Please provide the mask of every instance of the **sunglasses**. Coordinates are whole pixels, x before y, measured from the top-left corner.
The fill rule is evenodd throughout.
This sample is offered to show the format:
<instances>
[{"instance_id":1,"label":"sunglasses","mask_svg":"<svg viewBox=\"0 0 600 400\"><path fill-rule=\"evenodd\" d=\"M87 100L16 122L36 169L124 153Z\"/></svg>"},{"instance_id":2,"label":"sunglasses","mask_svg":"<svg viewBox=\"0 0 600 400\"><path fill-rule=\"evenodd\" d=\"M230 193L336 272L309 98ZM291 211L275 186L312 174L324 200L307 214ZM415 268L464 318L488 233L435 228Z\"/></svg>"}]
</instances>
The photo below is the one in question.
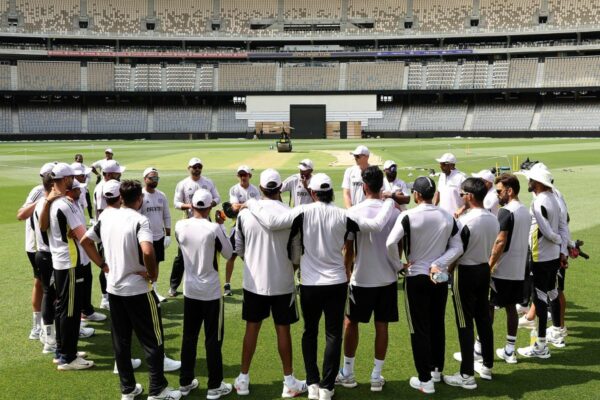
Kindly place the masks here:
<instances>
[{"instance_id":1,"label":"sunglasses","mask_svg":"<svg viewBox=\"0 0 600 400\"><path fill-rule=\"evenodd\" d=\"M238 173L237 176L241 178L246 177L250 176L249 175L248 173Z\"/></svg>"},{"instance_id":2,"label":"sunglasses","mask_svg":"<svg viewBox=\"0 0 600 400\"><path fill-rule=\"evenodd\" d=\"M148 177L148 179L154 182L158 182L160 180L159 176L150 176L152 177Z\"/></svg>"},{"instance_id":3,"label":"sunglasses","mask_svg":"<svg viewBox=\"0 0 600 400\"><path fill-rule=\"evenodd\" d=\"M466 192L461 192L460 195L460 197L463 197L468 195L472 193Z\"/></svg>"},{"instance_id":4,"label":"sunglasses","mask_svg":"<svg viewBox=\"0 0 600 400\"><path fill-rule=\"evenodd\" d=\"M200 164L197 164L190 167L193 169L201 169L204 167Z\"/></svg>"}]
</instances>

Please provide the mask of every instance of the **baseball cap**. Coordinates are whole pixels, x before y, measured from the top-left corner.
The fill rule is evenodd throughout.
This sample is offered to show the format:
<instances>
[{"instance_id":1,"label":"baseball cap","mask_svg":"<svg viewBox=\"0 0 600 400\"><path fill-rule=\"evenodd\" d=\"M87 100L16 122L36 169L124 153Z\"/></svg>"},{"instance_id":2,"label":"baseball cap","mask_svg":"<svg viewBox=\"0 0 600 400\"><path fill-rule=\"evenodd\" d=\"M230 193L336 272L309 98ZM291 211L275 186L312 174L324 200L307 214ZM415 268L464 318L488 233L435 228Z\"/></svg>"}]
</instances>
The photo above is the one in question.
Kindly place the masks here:
<instances>
[{"instance_id":1,"label":"baseball cap","mask_svg":"<svg viewBox=\"0 0 600 400\"><path fill-rule=\"evenodd\" d=\"M152 167L147 167L143 172L143 178L144 178L149 174L153 172L157 172L158 174L158 170L156 168Z\"/></svg>"},{"instance_id":2,"label":"baseball cap","mask_svg":"<svg viewBox=\"0 0 600 400\"><path fill-rule=\"evenodd\" d=\"M113 180L109 180L103 184L102 191L103 196L110 199L119 197L120 195L120 188L121 184L119 181Z\"/></svg>"},{"instance_id":3,"label":"baseball cap","mask_svg":"<svg viewBox=\"0 0 600 400\"><path fill-rule=\"evenodd\" d=\"M85 168L82 164L78 162L75 162L71 164L71 167L74 171L76 176L77 175L87 175L91 172L91 168Z\"/></svg>"},{"instance_id":4,"label":"baseball cap","mask_svg":"<svg viewBox=\"0 0 600 400\"><path fill-rule=\"evenodd\" d=\"M416 179L413 184L412 190L419 193L426 198L430 198L434 195L436 190L435 183L431 178L421 176Z\"/></svg>"},{"instance_id":5,"label":"baseball cap","mask_svg":"<svg viewBox=\"0 0 600 400\"><path fill-rule=\"evenodd\" d=\"M397 165L394 160L388 160L384 162L383 168L384 170L389 169L394 166L398 166Z\"/></svg>"},{"instance_id":6,"label":"baseball cap","mask_svg":"<svg viewBox=\"0 0 600 400\"><path fill-rule=\"evenodd\" d=\"M204 209L212 206L213 198L211 193L207 190L202 188L197 190L194 194L192 198L192 207L199 209Z\"/></svg>"},{"instance_id":7,"label":"baseball cap","mask_svg":"<svg viewBox=\"0 0 600 400\"><path fill-rule=\"evenodd\" d=\"M318 173L312 177L308 186L310 190L317 191L328 191L333 189L331 178L327 175L323 173Z\"/></svg>"},{"instance_id":8,"label":"baseball cap","mask_svg":"<svg viewBox=\"0 0 600 400\"><path fill-rule=\"evenodd\" d=\"M253 169L246 165L240 165L237 169L237 173L244 172L248 174L251 174Z\"/></svg>"},{"instance_id":9,"label":"baseball cap","mask_svg":"<svg viewBox=\"0 0 600 400\"><path fill-rule=\"evenodd\" d=\"M308 159L304 159L299 163L298 168L299 169L302 171L313 170L313 164L312 160Z\"/></svg>"},{"instance_id":10,"label":"baseball cap","mask_svg":"<svg viewBox=\"0 0 600 400\"><path fill-rule=\"evenodd\" d=\"M114 155L112 148L106 148L105 151L105 153L109 153Z\"/></svg>"},{"instance_id":11,"label":"baseball cap","mask_svg":"<svg viewBox=\"0 0 600 400\"><path fill-rule=\"evenodd\" d=\"M188 167L190 167L198 164L203 165L202 161L198 158L191 158L188 163Z\"/></svg>"},{"instance_id":12,"label":"baseball cap","mask_svg":"<svg viewBox=\"0 0 600 400\"><path fill-rule=\"evenodd\" d=\"M355 150L349 154L356 155L366 155L366 156L370 155L369 149L366 146L362 145L358 145Z\"/></svg>"},{"instance_id":13,"label":"baseball cap","mask_svg":"<svg viewBox=\"0 0 600 400\"><path fill-rule=\"evenodd\" d=\"M122 173L125 171L126 167L120 166L118 162L114 160L107 160L104 165L103 169L103 173Z\"/></svg>"},{"instance_id":14,"label":"baseball cap","mask_svg":"<svg viewBox=\"0 0 600 400\"><path fill-rule=\"evenodd\" d=\"M73 182L71 189L72 190L77 189L81 189L86 187L87 185L84 183L80 183L78 180L74 179Z\"/></svg>"},{"instance_id":15,"label":"baseball cap","mask_svg":"<svg viewBox=\"0 0 600 400\"><path fill-rule=\"evenodd\" d=\"M525 176L530 180L536 181L550 188L554 189L553 181L553 177L551 173L543 168L539 167L537 168L533 168L530 170L526 170L520 173Z\"/></svg>"},{"instance_id":16,"label":"baseball cap","mask_svg":"<svg viewBox=\"0 0 600 400\"><path fill-rule=\"evenodd\" d=\"M52 170L57 163L58 162L51 162L43 165L40 170L39 175L43 177L45 175L52 172Z\"/></svg>"},{"instance_id":17,"label":"baseball cap","mask_svg":"<svg viewBox=\"0 0 600 400\"><path fill-rule=\"evenodd\" d=\"M74 171L69 164L63 163L58 163L52 168L51 172L53 179L62 179L62 178L75 175Z\"/></svg>"},{"instance_id":18,"label":"baseball cap","mask_svg":"<svg viewBox=\"0 0 600 400\"><path fill-rule=\"evenodd\" d=\"M495 182L495 175L489 170L486 169L482 170L478 173L472 173L472 176L476 178L480 178L488 182L493 183Z\"/></svg>"},{"instance_id":19,"label":"baseball cap","mask_svg":"<svg viewBox=\"0 0 600 400\"><path fill-rule=\"evenodd\" d=\"M455 164L457 163L457 160L455 156L451 153L446 153L442 155L441 158L437 158L436 161L440 163Z\"/></svg>"},{"instance_id":20,"label":"baseball cap","mask_svg":"<svg viewBox=\"0 0 600 400\"><path fill-rule=\"evenodd\" d=\"M279 172L274 169L269 168L263 171L260 176L260 187L267 189L272 189L280 187L282 183L281 178Z\"/></svg>"}]
</instances>

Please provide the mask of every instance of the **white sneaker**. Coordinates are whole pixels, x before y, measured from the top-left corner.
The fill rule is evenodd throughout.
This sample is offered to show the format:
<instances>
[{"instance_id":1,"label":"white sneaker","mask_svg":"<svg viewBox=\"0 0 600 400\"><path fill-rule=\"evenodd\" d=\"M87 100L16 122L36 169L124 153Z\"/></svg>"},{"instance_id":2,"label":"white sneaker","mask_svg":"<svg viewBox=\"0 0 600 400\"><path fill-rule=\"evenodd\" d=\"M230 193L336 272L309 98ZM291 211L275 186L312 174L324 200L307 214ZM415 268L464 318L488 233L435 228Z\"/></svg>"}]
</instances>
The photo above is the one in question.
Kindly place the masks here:
<instances>
[{"instance_id":1,"label":"white sneaker","mask_svg":"<svg viewBox=\"0 0 600 400\"><path fill-rule=\"evenodd\" d=\"M354 388L358 385L353 374L346 376L343 373L343 369L340 369L336 377L335 381L335 385L340 385L346 388Z\"/></svg>"},{"instance_id":2,"label":"white sneaker","mask_svg":"<svg viewBox=\"0 0 600 400\"><path fill-rule=\"evenodd\" d=\"M532 358L538 358L545 359L550 358L551 354L547 345L540 346L539 347L537 343L532 346L521 348L517 350L519 354L525 357Z\"/></svg>"},{"instance_id":3,"label":"white sneaker","mask_svg":"<svg viewBox=\"0 0 600 400\"><path fill-rule=\"evenodd\" d=\"M311 400L318 400L319 398L319 385L317 384L312 384L308 386L308 399Z\"/></svg>"},{"instance_id":4,"label":"white sneaker","mask_svg":"<svg viewBox=\"0 0 600 400\"><path fill-rule=\"evenodd\" d=\"M442 378L442 373L438 371L438 368L435 368L435 370L431 372L432 381L435 383L437 383L441 382Z\"/></svg>"},{"instance_id":5,"label":"white sneaker","mask_svg":"<svg viewBox=\"0 0 600 400\"><path fill-rule=\"evenodd\" d=\"M165 297L161 295L155 290L155 293L159 302L161 302L161 303L166 301L167 299Z\"/></svg>"},{"instance_id":6,"label":"white sneaker","mask_svg":"<svg viewBox=\"0 0 600 400\"><path fill-rule=\"evenodd\" d=\"M179 400L182 396L181 392L172 388L168 387L166 387L162 392L156 395L152 396L148 396L147 400Z\"/></svg>"},{"instance_id":7,"label":"white sneaker","mask_svg":"<svg viewBox=\"0 0 600 400\"><path fill-rule=\"evenodd\" d=\"M250 394L249 393L249 380L240 379L239 375L235 380L234 383L234 387L238 395L242 396Z\"/></svg>"},{"instance_id":8,"label":"white sneaker","mask_svg":"<svg viewBox=\"0 0 600 400\"><path fill-rule=\"evenodd\" d=\"M221 398L221 397L229 394L232 390L232 385L228 383L222 382L219 388L213 389L208 389L206 397L207 399L212 400Z\"/></svg>"},{"instance_id":9,"label":"white sneaker","mask_svg":"<svg viewBox=\"0 0 600 400\"><path fill-rule=\"evenodd\" d=\"M492 380L492 369L487 367L481 362L475 362L474 365L474 370L479 374L480 378L487 380Z\"/></svg>"},{"instance_id":10,"label":"white sneaker","mask_svg":"<svg viewBox=\"0 0 600 400\"><path fill-rule=\"evenodd\" d=\"M103 321L107 319L107 315L97 312L95 312L87 316L83 314L81 320L84 321L95 322L99 322Z\"/></svg>"},{"instance_id":11,"label":"white sneaker","mask_svg":"<svg viewBox=\"0 0 600 400\"><path fill-rule=\"evenodd\" d=\"M77 357L86 359L88 355L87 352L83 351L78 351L76 355ZM61 362L60 358L53 358L53 364L57 365L61 364Z\"/></svg>"},{"instance_id":12,"label":"white sneaker","mask_svg":"<svg viewBox=\"0 0 600 400\"><path fill-rule=\"evenodd\" d=\"M420 391L424 393L429 394L435 393L435 388L433 380L430 380L426 382L421 382L418 377L411 377L409 381L409 383L411 387Z\"/></svg>"},{"instance_id":13,"label":"white sneaker","mask_svg":"<svg viewBox=\"0 0 600 400\"><path fill-rule=\"evenodd\" d=\"M455 352L453 355L453 357L456 361L461 362L462 362L462 356L461 352ZM474 355L474 361L480 361L483 359L481 354L474 351L473 353Z\"/></svg>"},{"instance_id":14,"label":"white sneaker","mask_svg":"<svg viewBox=\"0 0 600 400\"><path fill-rule=\"evenodd\" d=\"M171 287L168 292L168 296L171 297L175 297L179 295L179 291L178 293L177 291L172 289Z\"/></svg>"},{"instance_id":15,"label":"white sneaker","mask_svg":"<svg viewBox=\"0 0 600 400\"><path fill-rule=\"evenodd\" d=\"M199 384L197 379L195 377L190 384L184 386L180 386L179 389L180 393L181 391L182 396L187 396L193 390L197 388Z\"/></svg>"},{"instance_id":16,"label":"white sneaker","mask_svg":"<svg viewBox=\"0 0 600 400\"><path fill-rule=\"evenodd\" d=\"M523 316L519 318L518 322L518 326L519 328L530 329L535 329L536 325L535 324L535 319L533 320L528 320L524 314Z\"/></svg>"},{"instance_id":17,"label":"white sneaker","mask_svg":"<svg viewBox=\"0 0 600 400\"><path fill-rule=\"evenodd\" d=\"M110 306L109 304L108 297L102 297L99 307L99 308L107 310L110 310Z\"/></svg>"},{"instance_id":18,"label":"white sneaker","mask_svg":"<svg viewBox=\"0 0 600 400\"><path fill-rule=\"evenodd\" d=\"M44 343L42 353L45 354L54 354L56 351L56 343L54 340L54 343L47 343L49 342Z\"/></svg>"},{"instance_id":19,"label":"white sneaker","mask_svg":"<svg viewBox=\"0 0 600 400\"><path fill-rule=\"evenodd\" d=\"M62 371L71 370L81 370L90 368L94 366L94 362L93 361L85 360L86 359L80 357L76 357L73 361L69 363L65 363L58 365L57 369Z\"/></svg>"},{"instance_id":20,"label":"white sneaker","mask_svg":"<svg viewBox=\"0 0 600 400\"><path fill-rule=\"evenodd\" d=\"M549 310L547 313L547 322L551 322L552 320L552 314Z\"/></svg>"},{"instance_id":21,"label":"white sneaker","mask_svg":"<svg viewBox=\"0 0 600 400\"><path fill-rule=\"evenodd\" d=\"M294 378L294 385L288 386L284 381L283 385L282 398L294 398L304 393L308 390L306 383L303 379L302 381Z\"/></svg>"},{"instance_id":22,"label":"white sneaker","mask_svg":"<svg viewBox=\"0 0 600 400\"><path fill-rule=\"evenodd\" d=\"M32 327L30 331L29 338L31 340L40 340L41 328L39 325L36 325Z\"/></svg>"},{"instance_id":23,"label":"white sneaker","mask_svg":"<svg viewBox=\"0 0 600 400\"><path fill-rule=\"evenodd\" d=\"M335 393L335 389L330 390L323 388L319 388L319 400L331 400L333 397Z\"/></svg>"},{"instance_id":24,"label":"white sneaker","mask_svg":"<svg viewBox=\"0 0 600 400\"><path fill-rule=\"evenodd\" d=\"M547 342L552 344L554 347L561 348L565 347L565 342L564 338L561 333L560 328L552 327L547 329L546 334L546 338Z\"/></svg>"},{"instance_id":25,"label":"white sneaker","mask_svg":"<svg viewBox=\"0 0 600 400\"><path fill-rule=\"evenodd\" d=\"M561 327L560 329L560 333L563 338L567 337L568 336L568 332L566 327Z\"/></svg>"},{"instance_id":26,"label":"white sneaker","mask_svg":"<svg viewBox=\"0 0 600 400\"><path fill-rule=\"evenodd\" d=\"M95 331L95 329L93 328L84 327L80 327L79 337L80 339L87 338L88 338L94 335Z\"/></svg>"},{"instance_id":27,"label":"white sneaker","mask_svg":"<svg viewBox=\"0 0 600 400\"><path fill-rule=\"evenodd\" d=\"M143 393L143 388L141 384L137 383L136 384L135 389L131 392L127 394L122 394L121 399L122 400L131 400Z\"/></svg>"},{"instance_id":28,"label":"white sneaker","mask_svg":"<svg viewBox=\"0 0 600 400\"><path fill-rule=\"evenodd\" d=\"M465 376L459 372L451 376L446 375L442 378L446 384L451 386L460 387L471 390L477 388L477 384L475 380L474 376Z\"/></svg>"},{"instance_id":29,"label":"white sneaker","mask_svg":"<svg viewBox=\"0 0 600 400\"><path fill-rule=\"evenodd\" d=\"M141 359L131 359L132 368L135 370L136 369L141 366ZM118 370L116 362L115 362L113 370L114 375L119 373Z\"/></svg>"},{"instance_id":30,"label":"white sneaker","mask_svg":"<svg viewBox=\"0 0 600 400\"><path fill-rule=\"evenodd\" d=\"M516 306L516 310L519 315L521 315L525 314L529 312L529 307L523 307L522 305L518 304Z\"/></svg>"},{"instance_id":31,"label":"white sneaker","mask_svg":"<svg viewBox=\"0 0 600 400\"><path fill-rule=\"evenodd\" d=\"M164 372L172 372L180 369L181 365L181 361L177 361L169 358L165 355L164 362Z\"/></svg>"},{"instance_id":32,"label":"white sneaker","mask_svg":"<svg viewBox=\"0 0 600 400\"><path fill-rule=\"evenodd\" d=\"M496 350L496 352L497 356L501 359L503 359L506 363L511 364L516 364L517 362L516 352L514 350L510 355L506 353L505 348L500 348Z\"/></svg>"},{"instance_id":33,"label":"white sneaker","mask_svg":"<svg viewBox=\"0 0 600 400\"><path fill-rule=\"evenodd\" d=\"M385 381L384 377L380 375L380 377L375 379L371 377L370 381L371 385L371 389L369 389L373 392L378 392L382 391L384 384L385 386Z\"/></svg>"}]
</instances>

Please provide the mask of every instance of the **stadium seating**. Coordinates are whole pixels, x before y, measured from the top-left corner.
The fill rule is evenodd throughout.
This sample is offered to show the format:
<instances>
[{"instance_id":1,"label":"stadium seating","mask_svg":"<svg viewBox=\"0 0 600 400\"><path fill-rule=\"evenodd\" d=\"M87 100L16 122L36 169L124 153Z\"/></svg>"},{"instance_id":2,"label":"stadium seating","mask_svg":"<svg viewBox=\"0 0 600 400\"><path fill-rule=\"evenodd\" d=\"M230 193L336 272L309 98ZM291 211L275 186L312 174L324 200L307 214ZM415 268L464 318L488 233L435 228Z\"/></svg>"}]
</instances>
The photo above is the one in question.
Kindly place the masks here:
<instances>
[{"instance_id":1,"label":"stadium seating","mask_svg":"<svg viewBox=\"0 0 600 400\"><path fill-rule=\"evenodd\" d=\"M130 84L131 82L131 65L127 64L118 64L114 66L115 86L115 90L120 91L129 91L131 88Z\"/></svg>"},{"instance_id":2,"label":"stadium seating","mask_svg":"<svg viewBox=\"0 0 600 400\"><path fill-rule=\"evenodd\" d=\"M513 88L530 88L535 87L537 74L538 60L536 59L524 58L526 59L512 59L510 62L510 66L508 82L508 87Z\"/></svg>"},{"instance_id":3,"label":"stadium seating","mask_svg":"<svg viewBox=\"0 0 600 400\"><path fill-rule=\"evenodd\" d=\"M246 34L250 33L259 34L264 30L251 30L250 25L253 20L271 20L277 18L277 0L246 0L241 2L238 0L220 0L221 10L221 18L222 24L221 29L229 33L238 34Z\"/></svg>"},{"instance_id":4,"label":"stadium seating","mask_svg":"<svg viewBox=\"0 0 600 400\"><path fill-rule=\"evenodd\" d=\"M454 87L457 71L457 62L432 62L427 64L426 69L427 73L426 82L426 89L451 89Z\"/></svg>"},{"instance_id":5,"label":"stadium seating","mask_svg":"<svg viewBox=\"0 0 600 400\"><path fill-rule=\"evenodd\" d=\"M529 130L533 119L535 108L535 103L530 102L526 103L499 103L475 104L473 111L473 119L471 129L473 131L514 131Z\"/></svg>"},{"instance_id":6,"label":"stadium seating","mask_svg":"<svg viewBox=\"0 0 600 400\"><path fill-rule=\"evenodd\" d=\"M18 61L18 84L20 90L39 90L76 91L81 90L81 69L80 62L54 61Z\"/></svg>"},{"instance_id":7,"label":"stadium seating","mask_svg":"<svg viewBox=\"0 0 600 400\"><path fill-rule=\"evenodd\" d=\"M91 27L94 31L104 33L120 33L127 34L140 33L142 30L143 22L148 14L148 0L128 0L124 1L114 0L87 0L87 7L88 15L92 22Z\"/></svg>"},{"instance_id":8,"label":"stadium seating","mask_svg":"<svg viewBox=\"0 0 600 400\"><path fill-rule=\"evenodd\" d=\"M459 84L459 88L464 89L475 89L486 88L487 86L488 75L490 67L488 61L465 61L460 68Z\"/></svg>"},{"instance_id":9,"label":"stadium seating","mask_svg":"<svg viewBox=\"0 0 600 400\"><path fill-rule=\"evenodd\" d=\"M147 132L147 107L133 106L122 104L117 106L115 105L108 106L104 105L88 106L88 133L138 133Z\"/></svg>"},{"instance_id":10,"label":"stadium seating","mask_svg":"<svg viewBox=\"0 0 600 400\"><path fill-rule=\"evenodd\" d=\"M9 134L13 132L12 127L12 120L11 107L9 106L4 105L0 106L0 133L2 133Z\"/></svg>"},{"instance_id":11,"label":"stadium seating","mask_svg":"<svg viewBox=\"0 0 600 400\"><path fill-rule=\"evenodd\" d=\"M194 90L196 78L196 71L197 69L195 64L184 64L180 65L168 65L166 68L166 79L167 91L181 91L186 92Z\"/></svg>"},{"instance_id":12,"label":"stadium seating","mask_svg":"<svg viewBox=\"0 0 600 400\"><path fill-rule=\"evenodd\" d=\"M394 0L371 0L367 1L361 0L348 0L348 19L374 19L374 26L373 30L377 32L387 32L392 33L404 30L403 21L406 14L406 2Z\"/></svg>"},{"instance_id":13,"label":"stadium seating","mask_svg":"<svg viewBox=\"0 0 600 400\"><path fill-rule=\"evenodd\" d=\"M401 105L379 105L378 110L382 112L383 116L381 119L369 119L368 124L365 128L365 132L379 132L390 131L392 132L400 130L400 123L403 109Z\"/></svg>"},{"instance_id":14,"label":"stadium seating","mask_svg":"<svg viewBox=\"0 0 600 400\"><path fill-rule=\"evenodd\" d=\"M480 12L482 20L482 27L488 30L495 31L530 30L537 25L536 14L540 8L540 0L480 0Z\"/></svg>"},{"instance_id":15,"label":"stadium seating","mask_svg":"<svg viewBox=\"0 0 600 400\"><path fill-rule=\"evenodd\" d=\"M313 20L321 19L328 20L339 20L341 17L341 0L330 0L326 1L320 0L284 0L284 19L289 20L304 20L308 19Z\"/></svg>"},{"instance_id":16,"label":"stadium seating","mask_svg":"<svg viewBox=\"0 0 600 400\"><path fill-rule=\"evenodd\" d=\"M585 57L569 58L565 57L557 58L548 58L545 60L544 73L544 87L562 87L577 86L581 87L596 86L600 86L600 57L595 56Z\"/></svg>"},{"instance_id":17,"label":"stadium seating","mask_svg":"<svg viewBox=\"0 0 600 400\"><path fill-rule=\"evenodd\" d=\"M115 90L115 66L113 63L105 62L101 63L91 62L87 64L88 84L88 91L111 91Z\"/></svg>"},{"instance_id":18,"label":"stadium seating","mask_svg":"<svg viewBox=\"0 0 600 400\"><path fill-rule=\"evenodd\" d=\"M574 27L597 26L600 19L600 5L597 0L548 0L548 8L550 13L549 24L561 27Z\"/></svg>"},{"instance_id":19,"label":"stadium seating","mask_svg":"<svg viewBox=\"0 0 600 400\"><path fill-rule=\"evenodd\" d=\"M492 67L492 88L506 88L508 85L509 67L510 65L508 61L500 60L495 61Z\"/></svg>"},{"instance_id":20,"label":"stadium seating","mask_svg":"<svg viewBox=\"0 0 600 400\"><path fill-rule=\"evenodd\" d=\"M271 63L255 63L251 64L230 63L219 65L219 89L223 91L238 91L242 90L251 91L275 91L276 85L277 64Z\"/></svg>"},{"instance_id":21,"label":"stadium seating","mask_svg":"<svg viewBox=\"0 0 600 400\"><path fill-rule=\"evenodd\" d=\"M11 88L11 66L8 64L0 64L0 90L10 90Z\"/></svg>"},{"instance_id":22,"label":"stadium seating","mask_svg":"<svg viewBox=\"0 0 600 400\"><path fill-rule=\"evenodd\" d=\"M28 133L32 134L43 133L77 133L81 132L82 124L81 110L79 106L72 106L24 105L19 107L19 121L20 133Z\"/></svg>"},{"instance_id":23,"label":"stadium seating","mask_svg":"<svg viewBox=\"0 0 600 400\"><path fill-rule=\"evenodd\" d=\"M134 86L135 91L160 91L162 86L162 67L158 64L138 64L135 69L135 73Z\"/></svg>"},{"instance_id":24,"label":"stadium seating","mask_svg":"<svg viewBox=\"0 0 600 400\"><path fill-rule=\"evenodd\" d=\"M420 31L427 32L456 32L464 30L472 11L472 0L413 0L413 11Z\"/></svg>"},{"instance_id":25,"label":"stadium seating","mask_svg":"<svg viewBox=\"0 0 600 400\"><path fill-rule=\"evenodd\" d=\"M199 33L207 31L209 22L212 12L212 0L154 0L156 15L159 22L160 29L162 32L182 34L190 34Z\"/></svg>"},{"instance_id":26,"label":"stadium seating","mask_svg":"<svg viewBox=\"0 0 600 400\"><path fill-rule=\"evenodd\" d=\"M217 129L219 132L234 133L246 132L248 129L247 124L247 120L235 119L235 112L245 112L245 106L224 106L220 106L218 110L218 125Z\"/></svg>"},{"instance_id":27,"label":"stadium seating","mask_svg":"<svg viewBox=\"0 0 600 400\"><path fill-rule=\"evenodd\" d=\"M422 63L418 62L414 62L409 64L408 82L407 83L408 89L416 90L423 89L423 72L425 68Z\"/></svg>"},{"instance_id":28,"label":"stadium seating","mask_svg":"<svg viewBox=\"0 0 600 400\"><path fill-rule=\"evenodd\" d=\"M27 31L34 32L46 32L63 33L74 30L75 24L75 18L80 14L80 0L16 0L16 9L22 13L24 21L23 26Z\"/></svg>"},{"instance_id":29,"label":"stadium seating","mask_svg":"<svg viewBox=\"0 0 600 400\"><path fill-rule=\"evenodd\" d=\"M198 91L212 91L214 87L214 65L204 64L199 68L198 73Z\"/></svg>"},{"instance_id":30,"label":"stadium seating","mask_svg":"<svg viewBox=\"0 0 600 400\"><path fill-rule=\"evenodd\" d=\"M155 132L175 133L190 133L209 132L211 128L212 107L190 106L155 106L154 111L154 128Z\"/></svg>"},{"instance_id":31,"label":"stadium seating","mask_svg":"<svg viewBox=\"0 0 600 400\"><path fill-rule=\"evenodd\" d=\"M368 62L360 63L348 63L347 67L346 90L353 90L402 89L404 74L404 62L384 62L380 63Z\"/></svg>"},{"instance_id":32,"label":"stadium seating","mask_svg":"<svg viewBox=\"0 0 600 400\"><path fill-rule=\"evenodd\" d=\"M338 64L326 64L323 66L294 66L286 65L282 68L283 86L283 90L301 91L320 90L338 90L339 86L339 73L340 69Z\"/></svg>"},{"instance_id":33,"label":"stadium seating","mask_svg":"<svg viewBox=\"0 0 600 400\"><path fill-rule=\"evenodd\" d=\"M410 131L462 131L466 117L467 111L467 104L411 104L407 110L407 129Z\"/></svg>"},{"instance_id":34,"label":"stadium seating","mask_svg":"<svg viewBox=\"0 0 600 400\"><path fill-rule=\"evenodd\" d=\"M600 102L571 102L547 103L542 107L540 120L538 130L557 131L596 131L600 130Z\"/></svg>"}]
</instances>

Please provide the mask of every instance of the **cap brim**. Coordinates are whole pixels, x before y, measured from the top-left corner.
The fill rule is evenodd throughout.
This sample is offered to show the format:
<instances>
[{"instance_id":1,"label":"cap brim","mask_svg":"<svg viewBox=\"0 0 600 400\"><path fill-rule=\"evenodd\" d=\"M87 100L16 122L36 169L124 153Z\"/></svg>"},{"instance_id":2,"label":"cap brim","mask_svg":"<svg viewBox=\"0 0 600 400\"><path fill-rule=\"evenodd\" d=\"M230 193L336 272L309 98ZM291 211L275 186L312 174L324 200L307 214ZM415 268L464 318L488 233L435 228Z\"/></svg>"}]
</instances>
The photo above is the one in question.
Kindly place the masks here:
<instances>
[{"instance_id":1,"label":"cap brim","mask_svg":"<svg viewBox=\"0 0 600 400\"><path fill-rule=\"evenodd\" d=\"M305 171L313 169L311 168L306 166L300 165L299 164L297 168L301 170L301 171Z\"/></svg>"}]
</instances>

